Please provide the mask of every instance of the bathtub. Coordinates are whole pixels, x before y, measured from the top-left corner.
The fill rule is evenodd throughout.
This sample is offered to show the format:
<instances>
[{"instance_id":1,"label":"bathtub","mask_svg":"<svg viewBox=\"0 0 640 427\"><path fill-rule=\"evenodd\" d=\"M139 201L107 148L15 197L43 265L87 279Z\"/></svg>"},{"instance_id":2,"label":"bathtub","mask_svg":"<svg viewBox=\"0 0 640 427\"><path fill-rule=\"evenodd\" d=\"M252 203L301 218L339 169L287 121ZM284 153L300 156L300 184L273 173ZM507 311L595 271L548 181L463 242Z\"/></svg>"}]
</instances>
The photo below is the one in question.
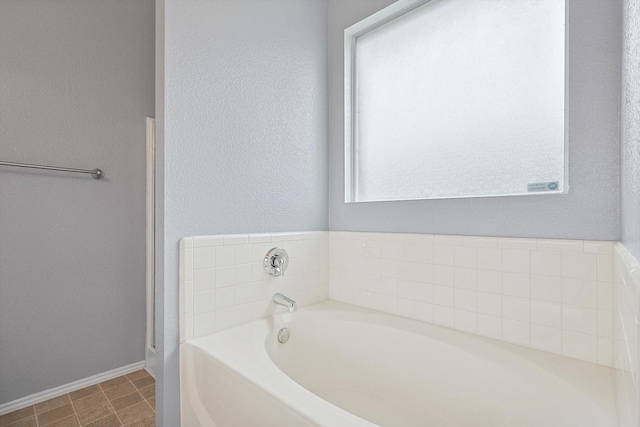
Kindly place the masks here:
<instances>
[{"instance_id":1,"label":"bathtub","mask_svg":"<svg viewBox=\"0 0 640 427\"><path fill-rule=\"evenodd\" d=\"M612 369L408 319L331 301L326 301L292 313L286 313L206 336L189 340L181 345L181 394L182 426L218 426L276 427L299 426L352 427L378 426L411 427L530 427L603 427L616 426ZM287 328L291 335L287 343L278 342L277 335L280 328Z\"/></svg>"}]
</instances>

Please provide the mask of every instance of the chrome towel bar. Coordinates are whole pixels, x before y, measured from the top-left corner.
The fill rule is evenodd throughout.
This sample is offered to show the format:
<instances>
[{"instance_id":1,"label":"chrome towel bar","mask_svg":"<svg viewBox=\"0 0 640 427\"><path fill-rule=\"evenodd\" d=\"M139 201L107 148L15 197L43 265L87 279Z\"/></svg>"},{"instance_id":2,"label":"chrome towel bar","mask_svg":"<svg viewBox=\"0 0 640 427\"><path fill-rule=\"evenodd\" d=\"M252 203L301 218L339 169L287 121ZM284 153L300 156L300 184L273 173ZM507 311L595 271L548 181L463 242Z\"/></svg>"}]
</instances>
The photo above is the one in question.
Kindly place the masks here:
<instances>
[{"instance_id":1,"label":"chrome towel bar","mask_svg":"<svg viewBox=\"0 0 640 427\"><path fill-rule=\"evenodd\" d=\"M59 171L90 174L94 179L101 179L104 175L103 171L99 169L95 169L89 170L69 168L50 166L31 164L27 164L10 162L0 161L0 166L5 166L26 168L39 169Z\"/></svg>"}]
</instances>

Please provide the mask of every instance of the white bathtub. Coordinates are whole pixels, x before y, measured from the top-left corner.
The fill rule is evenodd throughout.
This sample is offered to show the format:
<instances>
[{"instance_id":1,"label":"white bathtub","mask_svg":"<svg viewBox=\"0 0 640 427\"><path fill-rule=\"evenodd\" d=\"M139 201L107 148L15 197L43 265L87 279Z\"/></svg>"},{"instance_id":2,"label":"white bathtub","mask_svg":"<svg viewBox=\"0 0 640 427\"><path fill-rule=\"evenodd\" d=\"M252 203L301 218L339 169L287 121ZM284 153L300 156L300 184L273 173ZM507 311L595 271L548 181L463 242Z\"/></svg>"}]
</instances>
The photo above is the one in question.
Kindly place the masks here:
<instances>
[{"instance_id":1,"label":"white bathtub","mask_svg":"<svg viewBox=\"0 0 640 427\"><path fill-rule=\"evenodd\" d=\"M189 341L181 345L182 427L199 426L271 426L276 427L299 426L353 427L359 426L428 427L555 427L612 427L616 425L612 370L607 368L468 334L429 324L335 302L327 301L304 309L292 314L288 313ZM281 327L289 328L291 338L285 345L277 342L277 334Z\"/></svg>"}]
</instances>

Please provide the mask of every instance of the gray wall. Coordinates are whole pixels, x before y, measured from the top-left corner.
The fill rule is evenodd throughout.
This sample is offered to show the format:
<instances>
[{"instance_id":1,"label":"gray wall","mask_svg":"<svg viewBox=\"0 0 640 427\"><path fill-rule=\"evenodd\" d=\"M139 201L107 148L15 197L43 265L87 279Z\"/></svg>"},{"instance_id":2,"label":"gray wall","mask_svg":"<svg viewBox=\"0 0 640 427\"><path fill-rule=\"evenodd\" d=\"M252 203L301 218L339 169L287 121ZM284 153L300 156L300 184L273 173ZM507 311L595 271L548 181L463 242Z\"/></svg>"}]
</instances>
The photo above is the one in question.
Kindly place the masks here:
<instances>
[{"instance_id":1,"label":"gray wall","mask_svg":"<svg viewBox=\"0 0 640 427\"><path fill-rule=\"evenodd\" d=\"M162 331L157 339L160 359L165 365L157 380L164 397L158 401L158 421L164 426L177 426L179 421L178 330L178 241L184 236L229 233L268 232L327 229L327 57L327 3L321 0L223 1L198 0L190 1L166 0L164 16L157 19L163 25L164 61L160 60L157 66L164 67L163 98L158 100L159 117L165 116L159 126L164 128L163 152L164 184L164 280L159 301L163 306L158 321Z\"/></svg>"},{"instance_id":2,"label":"gray wall","mask_svg":"<svg viewBox=\"0 0 640 427\"><path fill-rule=\"evenodd\" d=\"M145 322L145 117L154 115L154 0L0 0L0 160L104 169L106 176L101 182L82 175L0 168L0 404L145 359Z\"/></svg>"},{"instance_id":3,"label":"gray wall","mask_svg":"<svg viewBox=\"0 0 640 427\"><path fill-rule=\"evenodd\" d=\"M621 240L636 258L640 258L640 0L624 0L623 54L622 69L623 80L622 117L621 182L621 205L622 211Z\"/></svg>"},{"instance_id":4,"label":"gray wall","mask_svg":"<svg viewBox=\"0 0 640 427\"><path fill-rule=\"evenodd\" d=\"M331 0L329 6L329 122L330 230L409 232L527 237L593 239L619 239L619 135L621 2L617 0L571 0L569 10L569 95L568 99L569 153L569 180L571 189L569 195L505 197L447 200L435 200L344 204L343 139L343 29L390 4L393 0Z\"/></svg>"}]
</instances>

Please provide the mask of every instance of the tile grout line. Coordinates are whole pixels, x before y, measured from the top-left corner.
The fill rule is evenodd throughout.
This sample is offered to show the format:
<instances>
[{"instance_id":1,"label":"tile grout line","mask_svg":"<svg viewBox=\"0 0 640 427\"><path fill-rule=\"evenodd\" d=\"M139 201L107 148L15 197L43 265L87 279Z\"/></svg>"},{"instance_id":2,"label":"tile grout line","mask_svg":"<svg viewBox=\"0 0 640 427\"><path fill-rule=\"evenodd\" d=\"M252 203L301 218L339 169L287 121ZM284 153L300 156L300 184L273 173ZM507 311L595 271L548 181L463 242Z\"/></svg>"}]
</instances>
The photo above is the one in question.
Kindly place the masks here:
<instances>
[{"instance_id":1,"label":"tile grout line","mask_svg":"<svg viewBox=\"0 0 640 427\"><path fill-rule=\"evenodd\" d=\"M131 383L135 390L135 394L136 392L141 398L143 402L148 403L146 404L150 407L151 406L145 398L140 391L140 389L135 385L133 381L129 379L129 377L125 375L125 376L130 383ZM154 408L151 408L153 412L155 418L155 412ZM154 386L155 384L155 379L154 381ZM129 405L132 406L134 405Z\"/></svg>"},{"instance_id":2,"label":"tile grout line","mask_svg":"<svg viewBox=\"0 0 640 427\"><path fill-rule=\"evenodd\" d=\"M80 421L77 408L75 406L75 401L71 400L71 396L69 395L73 409L74 409L74 415L75 415L78 422L78 425L82 427L83 425ZM102 393L106 399L106 396L102 390L102 389L98 384L98 390L100 390L96 393L91 394L78 399L76 399L76 401L84 399L84 398L92 396L99 393ZM104 416L103 418L99 418L101 419L105 418ZM99 420L94 420L97 421Z\"/></svg>"},{"instance_id":3,"label":"tile grout line","mask_svg":"<svg viewBox=\"0 0 640 427\"><path fill-rule=\"evenodd\" d=\"M53 424L53 423L70 417L71 415L56 419L48 423L43 425L43 427L45 427L48 425ZM43 412L43 414L60 408L67 405L62 405L58 407L51 409L48 411ZM74 417L76 413L75 411L75 407L71 404L70 404L72 408L73 412ZM36 422L39 427L39 422L36 414ZM35 404L34 406L34 412L35 410Z\"/></svg>"},{"instance_id":4,"label":"tile grout line","mask_svg":"<svg viewBox=\"0 0 640 427\"><path fill-rule=\"evenodd\" d=\"M124 423L113 405L111 400L107 397L105 392L101 385L99 385L100 390L107 399L109 406L113 411L114 414L118 420L121 426L124 426ZM140 392L133 382L129 378L126 374L122 376L126 379L128 383L132 385L135 391L142 399L142 401L146 402L149 407L152 406L148 402ZM94 421L98 421L108 417L109 415L106 416ZM153 412L155 417L155 412L154 408L151 408Z\"/></svg>"},{"instance_id":5,"label":"tile grout line","mask_svg":"<svg viewBox=\"0 0 640 427\"><path fill-rule=\"evenodd\" d=\"M46 427L46 426L62 419L69 418L73 415L79 426L83 426L79 418L79 413L75 405L76 401L81 399L72 400L70 392L56 398L64 396L68 397L68 403L66 405L70 405L74 413L72 414L54 421L45 425L42 425L38 417L39 413L36 408L36 405L30 405L33 409L32 414L25 416L19 420L15 420L14 423L25 420L32 417L34 418L34 423L36 427ZM155 418L155 405L151 405L150 400L151 398L155 399L155 395L147 399L141 392L141 391L126 374L121 376L127 381L125 382L132 385L136 393L146 404L152 411ZM107 401L109 407L122 427L124 424L118 413L112 403L108 398L101 384L95 384L99 392L90 394L93 395L100 393ZM110 416L110 414L91 422L100 421ZM155 387L155 381L153 383L142 388ZM50 409L55 411L56 408ZM65 406L61 405L57 408Z\"/></svg>"},{"instance_id":6,"label":"tile grout line","mask_svg":"<svg viewBox=\"0 0 640 427\"><path fill-rule=\"evenodd\" d=\"M77 421L79 426L83 426L82 425L79 418L78 413L74 404L74 402L71 398L70 394L68 394L69 398L69 399L71 402L72 407L74 411L74 415Z\"/></svg>"},{"instance_id":7,"label":"tile grout line","mask_svg":"<svg viewBox=\"0 0 640 427\"><path fill-rule=\"evenodd\" d=\"M80 419L79 421L78 413L76 410L75 405L73 405L73 402L69 393L67 395L69 399L71 406L73 410L73 415L76 420L77 421L79 426L81 426Z\"/></svg>"},{"instance_id":8,"label":"tile grout line","mask_svg":"<svg viewBox=\"0 0 640 427\"><path fill-rule=\"evenodd\" d=\"M144 396L141 397L143 397L143 401L152 409L152 412L154 416L154 420L155 418L155 408L153 407L151 407L151 405L147 399L144 399Z\"/></svg>"},{"instance_id":9,"label":"tile grout line","mask_svg":"<svg viewBox=\"0 0 640 427\"><path fill-rule=\"evenodd\" d=\"M154 421L156 414L155 407L152 407L148 399L143 396L140 389L130 380L136 391L140 397L141 397L143 402L145 402L150 409L152 409L152 413L154 417ZM152 384L142 388L153 386L155 387L155 378L153 384ZM155 397L155 391L154 393L154 399ZM127 379L129 379L128 376Z\"/></svg>"},{"instance_id":10,"label":"tile grout line","mask_svg":"<svg viewBox=\"0 0 640 427\"><path fill-rule=\"evenodd\" d=\"M102 386L100 386L100 388L102 392L105 396L110 407L113 411L116 417L120 424L120 426L123 426L124 424L120 418L111 401L106 395L102 389ZM128 382L130 382L126 375L124 377L126 378Z\"/></svg>"},{"instance_id":11,"label":"tile grout line","mask_svg":"<svg viewBox=\"0 0 640 427\"><path fill-rule=\"evenodd\" d=\"M69 396L74 413L75 416L78 422L78 425L81 426L83 425L81 424L78 416L78 412L75 406L75 404L73 400L71 398L70 394L68 394ZM75 400L79 400L81 399L77 399Z\"/></svg>"}]
</instances>

